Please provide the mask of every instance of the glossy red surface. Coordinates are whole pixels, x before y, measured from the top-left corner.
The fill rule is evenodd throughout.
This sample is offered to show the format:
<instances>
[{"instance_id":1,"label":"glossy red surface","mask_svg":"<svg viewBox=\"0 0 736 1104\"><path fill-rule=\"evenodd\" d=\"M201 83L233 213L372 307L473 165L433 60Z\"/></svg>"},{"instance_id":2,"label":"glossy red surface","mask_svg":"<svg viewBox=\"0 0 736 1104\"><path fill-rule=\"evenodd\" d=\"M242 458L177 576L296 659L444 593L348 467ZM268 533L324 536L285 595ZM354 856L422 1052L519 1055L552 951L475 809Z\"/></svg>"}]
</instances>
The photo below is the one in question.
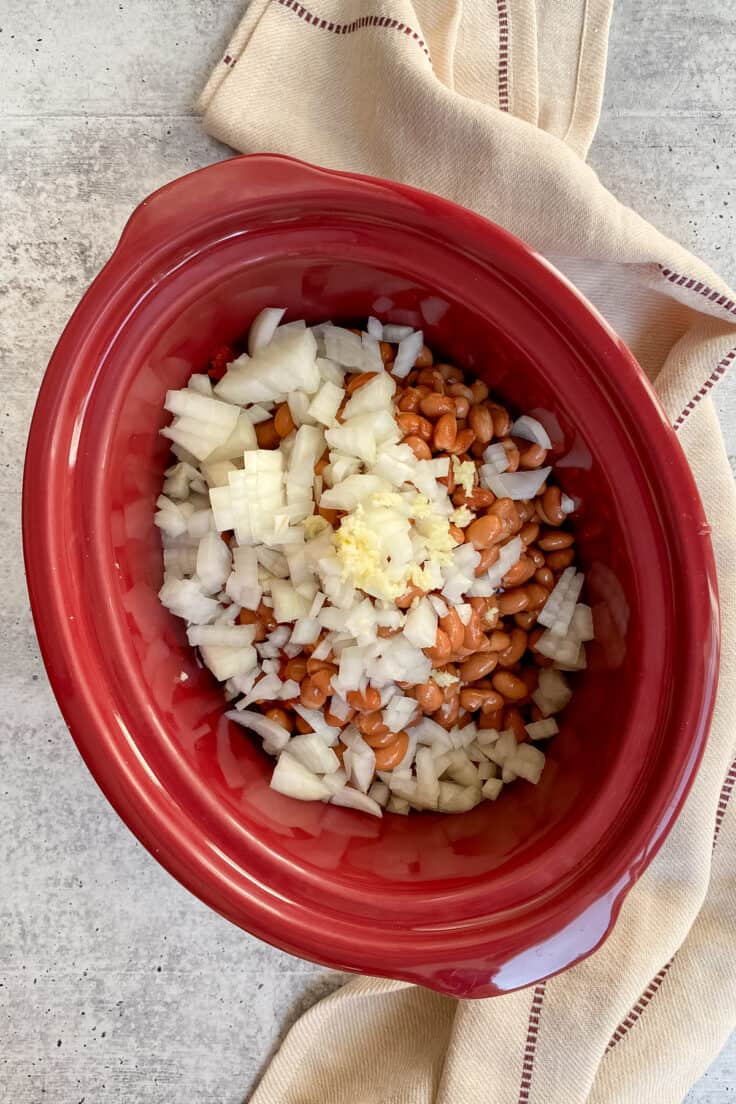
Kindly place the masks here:
<instances>
[{"instance_id":1,"label":"glossy red surface","mask_svg":"<svg viewBox=\"0 0 736 1104\"><path fill-rule=\"evenodd\" d=\"M167 185L136 209L113 256L73 315L48 368L31 429L24 489L24 535L30 594L44 658L57 698L87 765L123 819L163 865L221 914L274 945L333 966L418 981L448 993L481 997L532 983L569 965L594 949L610 929L623 897L655 853L682 803L703 749L716 683L719 620L709 533L692 478L674 435L631 355L568 284L521 243L487 221L436 197L392 183L329 172L275 156L225 161ZM181 386L219 344L240 335L264 305L287 305L289 318L358 318L369 313L423 327L427 342L474 371L510 404L538 414L552 431L559 480L566 491L582 500L577 533L598 635L539 787L513 786L502 800L457 817L367 818L339 808L297 803L268 790L270 761L223 716L221 693L186 645L182 626L157 603L162 558L152 517L169 446L158 435L165 389Z\"/></svg>"}]
</instances>

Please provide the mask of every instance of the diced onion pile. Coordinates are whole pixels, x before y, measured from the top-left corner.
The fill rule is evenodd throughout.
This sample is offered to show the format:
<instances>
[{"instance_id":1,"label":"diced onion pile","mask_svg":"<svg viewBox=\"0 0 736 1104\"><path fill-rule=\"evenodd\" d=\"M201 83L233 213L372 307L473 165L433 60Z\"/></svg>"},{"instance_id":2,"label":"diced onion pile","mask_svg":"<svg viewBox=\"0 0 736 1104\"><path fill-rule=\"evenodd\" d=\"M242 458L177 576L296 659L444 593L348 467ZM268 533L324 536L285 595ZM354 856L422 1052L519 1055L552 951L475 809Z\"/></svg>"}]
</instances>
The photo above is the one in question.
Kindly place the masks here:
<instances>
[{"instance_id":1,"label":"diced onion pile","mask_svg":"<svg viewBox=\"0 0 736 1104\"><path fill-rule=\"evenodd\" d=\"M161 432L170 439L176 462L167 470L154 521L162 532L164 579L159 598L170 611L187 622L187 636L233 705L226 715L261 739L264 751L277 759L270 786L295 799L324 801L371 814L425 809L455 814L497 797L517 777L537 784L546 760L537 744L559 731L555 718L572 696L564 673L585 668L585 644L594 638L591 609L579 601L584 578L573 564L553 571L528 536L542 524L560 526L576 504L558 492L553 519L545 506L550 464L522 469L527 445L543 458L554 445L538 419L525 415L512 424L502 408L482 397L472 451L440 447L441 425L420 417L419 430L434 443L434 452L406 429L422 364L443 394L442 380L470 393L457 368L435 377L421 332L370 318L363 333L330 324L283 323L284 309L266 308L251 325L245 354L217 354L218 370L193 375L185 389L167 392L165 408L174 418ZM536 584L536 606L524 605L515 575L555 580ZM475 538L479 520L498 507L492 544ZM508 420L507 432L484 442L482 430L492 417ZM454 426L475 424L466 394ZM520 634L524 639L523 659L512 654Z\"/></svg>"}]
</instances>

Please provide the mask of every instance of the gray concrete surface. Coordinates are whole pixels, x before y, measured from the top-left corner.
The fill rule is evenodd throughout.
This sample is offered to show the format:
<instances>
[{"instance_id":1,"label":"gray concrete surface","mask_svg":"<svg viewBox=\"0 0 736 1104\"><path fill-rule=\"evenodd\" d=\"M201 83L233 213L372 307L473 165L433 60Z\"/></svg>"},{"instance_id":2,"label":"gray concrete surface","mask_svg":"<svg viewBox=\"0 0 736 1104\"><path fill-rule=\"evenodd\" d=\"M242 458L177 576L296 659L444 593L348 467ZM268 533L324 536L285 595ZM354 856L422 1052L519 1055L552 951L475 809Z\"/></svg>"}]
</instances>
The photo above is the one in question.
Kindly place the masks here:
<instances>
[{"instance_id":1,"label":"gray concrete surface","mask_svg":"<svg viewBox=\"0 0 736 1104\"><path fill-rule=\"evenodd\" d=\"M36 390L55 340L83 290L108 255L132 206L159 184L227 153L202 133L190 105L242 8L243 0L71 0L53 5L37 0L4 0L0 7L0 349L0 591L4 596L4 658L0 708L0 1101L15 1104L92 1104L188 1102L239 1104L284 1027L307 1005L339 983L340 977L287 956L242 934L206 909L163 872L116 818L78 758L45 681L23 583L18 524L23 448ZM736 12L716 0L670 0L665 6L630 0L615 13L604 115L591 160L614 192L703 256L736 285L733 55L736 35ZM688 1098L688 1104L725 1104L736 1095L736 1045L733 1040ZM731 375L715 396L735 455L736 379Z\"/></svg>"}]
</instances>

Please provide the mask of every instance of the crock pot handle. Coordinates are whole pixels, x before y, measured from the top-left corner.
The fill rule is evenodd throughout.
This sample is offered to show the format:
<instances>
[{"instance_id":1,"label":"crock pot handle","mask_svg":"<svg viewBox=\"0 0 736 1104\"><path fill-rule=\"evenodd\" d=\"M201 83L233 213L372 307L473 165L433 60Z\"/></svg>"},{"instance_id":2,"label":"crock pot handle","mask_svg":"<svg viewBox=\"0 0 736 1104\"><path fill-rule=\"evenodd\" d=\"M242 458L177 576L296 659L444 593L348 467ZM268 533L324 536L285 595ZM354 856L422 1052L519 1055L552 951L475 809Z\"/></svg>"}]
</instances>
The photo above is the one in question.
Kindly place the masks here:
<instances>
[{"instance_id":1,"label":"crock pot handle","mask_svg":"<svg viewBox=\"0 0 736 1104\"><path fill-rule=\"evenodd\" d=\"M198 226L206 224L210 231L218 219L218 212L225 212L229 226L242 201L244 228L257 213L271 211L282 201L292 201L303 194L305 204L324 203L324 199L339 192L339 177L312 165L277 154L257 154L234 157L223 162L218 172L213 174L197 171L172 181L145 199L132 213L123 231L116 251L119 257L136 263L149 253L157 251L165 243L170 244L195 232ZM367 193L383 189L395 190L390 183L364 177L360 183ZM355 190L356 176L350 176Z\"/></svg>"}]
</instances>

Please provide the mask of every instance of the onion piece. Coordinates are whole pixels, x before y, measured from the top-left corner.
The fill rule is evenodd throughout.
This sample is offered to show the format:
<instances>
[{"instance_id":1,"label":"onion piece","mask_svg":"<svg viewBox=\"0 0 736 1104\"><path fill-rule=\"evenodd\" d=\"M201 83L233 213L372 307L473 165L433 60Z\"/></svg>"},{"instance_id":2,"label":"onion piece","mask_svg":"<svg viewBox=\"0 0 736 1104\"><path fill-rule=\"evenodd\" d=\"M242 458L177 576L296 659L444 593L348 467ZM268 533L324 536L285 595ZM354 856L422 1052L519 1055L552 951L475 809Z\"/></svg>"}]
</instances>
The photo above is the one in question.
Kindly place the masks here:
<instances>
[{"instance_id":1,"label":"onion piece","mask_svg":"<svg viewBox=\"0 0 736 1104\"><path fill-rule=\"evenodd\" d=\"M512 771L516 776L521 777L533 784L538 784L545 764L545 756L539 749L528 743L518 744L515 754L507 760L504 766L504 771Z\"/></svg>"},{"instance_id":2,"label":"onion piece","mask_svg":"<svg viewBox=\"0 0 736 1104\"><path fill-rule=\"evenodd\" d=\"M329 789L319 777L308 769L300 762L286 751L282 751L278 759L270 781L271 788L287 796L306 801L320 800L331 795Z\"/></svg>"},{"instance_id":3,"label":"onion piece","mask_svg":"<svg viewBox=\"0 0 736 1104\"><path fill-rule=\"evenodd\" d=\"M369 335L379 341L383 341L383 326L379 319L369 315L366 328Z\"/></svg>"},{"instance_id":4,"label":"onion piece","mask_svg":"<svg viewBox=\"0 0 736 1104\"><path fill-rule=\"evenodd\" d=\"M489 777L484 783L481 790L482 795L486 800L495 801L501 794L503 787L503 783L501 779L496 777Z\"/></svg>"},{"instance_id":5,"label":"onion piece","mask_svg":"<svg viewBox=\"0 0 736 1104\"><path fill-rule=\"evenodd\" d=\"M344 787L333 793L329 803L369 813L380 818L383 816L381 805L368 795L349 786Z\"/></svg>"},{"instance_id":6,"label":"onion piece","mask_svg":"<svg viewBox=\"0 0 736 1104\"><path fill-rule=\"evenodd\" d=\"M530 740L534 741L544 739L548 739L559 732L559 727L553 717L550 717L543 720L532 722L525 726L527 732Z\"/></svg>"},{"instance_id":7,"label":"onion piece","mask_svg":"<svg viewBox=\"0 0 736 1104\"><path fill-rule=\"evenodd\" d=\"M533 499L548 477L552 469L548 466L534 470L498 473L490 470L490 465L483 465L480 471L482 485L493 492L496 496L502 498L506 497L516 501Z\"/></svg>"},{"instance_id":8,"label":"onion piece","mask_svg":"<svg viewBox=\"0 0 736 1104\"><path fill-rule=\"evenodd\" d=\"M516 437L526 440L532 441L546 450L552 448L552 443L546 430L542 424L534 417L527 415L523 415L512 424L510 435Z\"/></svg>"},{"instance_id":9,"label":"onion piece","mask_svg":"<svg viewBox=\"0 0 736 1104\"><path fill-rule=\"evenodd\" d=\"M320 709L310 709L296 702L293 707L297 713L328 746L332 747L338 740L341 731L339 727L332 726L327 723L324 717L324 712Z\"/></svg>"},{"instance_id":10,"label":"onion piece","mask_svg":"<svg viewBox=\"0 0 736 1104\"><path fill-rule=\"evenodd\" d=\"M232 710L225 713L227 718L252 731L262 738L264 749L268 754L275 755L286 747L290 739L290 733L275 721L256 711L239 710Z\"/></svg>"},{"instance_id":11,"label":"onion piece","mask_svg":"<svg viewBox=\"0 0 736 1104\"><path fill-rule=\"evenodd\" d=\"M248 352L252 357L261 348L269 344L273 337L286 311L286 308L263 308L251 323L248 336Z\"/></svg>"},{"instance_id":12,"label":"onion piece","mask_svg":"<svg viewBox=\"0 0 736 1104\"><path fill-rule=\"evenodd\" d=\"M335 753L316 732L293 735L288 743L288 751L306 767L315 774L329 774L338 770L340 766L339 759Z\"/></svg>"},{"instance_id":13,"label":"onion piece","mask_svg":"<svg viewBox=\"0 0 736 1104\"><path fill-rule=\"evenodd\" d=\"M399 378L404 378L411 371L422 348L424 343L422 331L415 331L402 338L399 343L393 367L393 376Z\"/></svg>"},{"instance_id":14,"label":"onion piece","mask_svg":"<svg viewBox=\"0 0 736 1104\"><path fill-rule=\"evenodd\" d=\"M386 323L383 326L383 340L389 343L395 344L399 343L406 338L410 337L414 332L412 326Z\"/></svg>"},{"instance_id":15,"label":"onion piece","mask_svg":"<svg viewBox=\"0 0 736 1104\"><path fill-rule=\"evenodd\" d=\"M457 813L469 811L481 802L481 785L471 786L462 786L452 782L439 782L439 790L438 807L439 811L447 813Z\"/></svg>"}]
</instances>

